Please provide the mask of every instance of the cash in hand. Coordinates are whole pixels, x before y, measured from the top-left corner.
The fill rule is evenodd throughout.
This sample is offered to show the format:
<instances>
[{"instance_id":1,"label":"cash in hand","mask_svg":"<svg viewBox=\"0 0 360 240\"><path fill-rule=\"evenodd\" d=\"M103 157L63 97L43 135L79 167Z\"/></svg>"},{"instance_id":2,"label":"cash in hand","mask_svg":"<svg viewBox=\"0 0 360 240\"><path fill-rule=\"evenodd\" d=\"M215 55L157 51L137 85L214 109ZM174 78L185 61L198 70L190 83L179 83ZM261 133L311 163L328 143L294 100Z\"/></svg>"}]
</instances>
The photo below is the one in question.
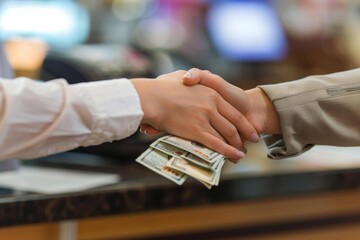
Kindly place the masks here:
<instances>
[{"instance_id":1,"label":"cash in hand","mask_svg":"<svg viewBox=\"0 0 360 240\"><path fill-rule=\"evenodd\" d=\"M225 162L225 157L222 155L210 149L209 149L198 143L169 135L160 138L151 144L149 149L148 149L137 158L136 161L155 172L180 185L184 183L188 176L192 177L204 184L207 188L211 189L212 186L218 186L222 168Z\"/></svg>"}]
</instances>

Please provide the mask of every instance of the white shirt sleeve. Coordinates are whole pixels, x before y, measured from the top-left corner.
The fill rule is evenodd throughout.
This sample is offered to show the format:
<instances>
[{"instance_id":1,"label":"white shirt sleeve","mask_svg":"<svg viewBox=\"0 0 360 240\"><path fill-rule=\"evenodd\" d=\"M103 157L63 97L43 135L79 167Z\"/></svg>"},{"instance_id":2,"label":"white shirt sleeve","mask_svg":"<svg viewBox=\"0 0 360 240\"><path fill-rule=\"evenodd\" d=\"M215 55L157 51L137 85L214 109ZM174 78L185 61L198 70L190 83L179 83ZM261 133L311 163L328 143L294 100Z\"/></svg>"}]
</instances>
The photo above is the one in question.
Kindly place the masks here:
<instances>
[{"instance_id":1,"label":"white shirt sleeve","mask_svg":"<svg viewBox=\"0 0 360 240\"><path fill-rule=\"evenodd\" d=\"M24 159L48 155L73 149L82 146L96 145L105 142L109 142L127 137L134 133L137 129L143 116L139 97L132 83L126 79L108 80L70 85L62 79L45 82L40 82L24 78L19 78L12 80L0 79L0 160L19 158Z\"/></svg>"}]
</instances>

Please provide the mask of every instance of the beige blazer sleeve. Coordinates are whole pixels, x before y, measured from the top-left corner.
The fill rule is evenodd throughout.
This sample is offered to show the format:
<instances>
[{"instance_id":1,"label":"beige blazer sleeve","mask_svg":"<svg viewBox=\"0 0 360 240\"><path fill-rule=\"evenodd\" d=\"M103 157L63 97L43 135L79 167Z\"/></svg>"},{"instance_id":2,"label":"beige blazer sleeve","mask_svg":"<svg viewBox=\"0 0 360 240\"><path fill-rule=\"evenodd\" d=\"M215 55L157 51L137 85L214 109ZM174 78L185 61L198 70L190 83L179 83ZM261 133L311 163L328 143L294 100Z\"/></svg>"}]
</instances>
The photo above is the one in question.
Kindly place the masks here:
<instances>
[{"instance_id":1,"label":"beige blazer sleeve","mask_svg":"<svg viewBox=\"0 0 360 240\"><path fill-rule=\"evenodd\" d=\"M314 145L353 146L360 146L360 68L352 70L326 75L316 76L312 76L299 80L279 84L258 86L269 96L279 114L282 133L282 135L271 135L263 136L268 147L268 156L275 159L299 154L309 149Z\"/></svg>"}]
</instances>

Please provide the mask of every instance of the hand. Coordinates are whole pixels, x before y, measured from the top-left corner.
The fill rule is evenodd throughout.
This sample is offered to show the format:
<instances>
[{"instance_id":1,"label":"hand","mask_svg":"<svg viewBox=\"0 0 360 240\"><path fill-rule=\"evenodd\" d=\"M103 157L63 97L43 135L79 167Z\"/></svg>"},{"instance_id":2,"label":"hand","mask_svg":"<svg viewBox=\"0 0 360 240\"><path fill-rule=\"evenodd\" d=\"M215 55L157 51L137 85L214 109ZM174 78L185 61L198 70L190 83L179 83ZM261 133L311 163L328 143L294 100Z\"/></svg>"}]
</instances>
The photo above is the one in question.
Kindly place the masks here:
<instances>
[{"instance_id":1,"label":"hand","mask_svg":"<svg viewBox=\"0 0 360 240\"><path fill-rule=\"evenodd\" d=\"M247 120L251 123L259 134L262 133L276 134L281 133L280 121L276 110L267 95L259 88L255 88L245 91L227 82L219 76L211 73L210 71L205 70L203 71L195 68L190 70L184 75L183 82L186 85L192 86L196 84L201 84L216 90L225 100L231 104L245 116ZM241 130L239 134L242 134Z\"/></svg>"},{"instance_id":2,"label":"hand","mask_svg":"<svg viewBox=\"0 0 360 240\"><path fill-rule=\"evenodd\" d=\"M163 75L155 79L133 79L131 80L139 94L144 114L142 122L143 126L149 126L156 134L156 130L163 131L184 138L196 141L207 147L226 155L230 160L237 160L243 157L244 153L238 150L243 148L243 143L237 131L241 131L246 138L251 137L256 131L243 115L227 102L214 90L204 86L198 85L190 87L183 85L181 81L186 71L178 71L173 73Z\"/></svg>"}]
</instances>

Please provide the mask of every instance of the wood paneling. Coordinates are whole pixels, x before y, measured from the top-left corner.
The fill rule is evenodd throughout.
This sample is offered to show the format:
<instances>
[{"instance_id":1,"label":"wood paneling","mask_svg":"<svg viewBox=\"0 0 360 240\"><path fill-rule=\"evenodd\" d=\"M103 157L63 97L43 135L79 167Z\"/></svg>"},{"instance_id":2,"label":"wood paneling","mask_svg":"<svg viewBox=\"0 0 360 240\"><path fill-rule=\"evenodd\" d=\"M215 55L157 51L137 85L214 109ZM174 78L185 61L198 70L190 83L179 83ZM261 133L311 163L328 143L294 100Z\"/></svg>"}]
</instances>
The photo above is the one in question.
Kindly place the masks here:
<instances>
[{"instance_id":1,"label":"wood paneling","mask_svg":"<svg viewBox=\"0 0 360 240\"><path fill-rule=\"evenodd\" d=\"M231 228L261 225L269 223L283 223L309 220L314 218L319 219L333 218L337 216L352 215L355 213L360 213L360 191L345 191L303 196L298 196L282 198L224 204L208 205L197 207L126 215L91 219L79 221L78 227L79 239L83 240L137 237L162 236L204 231L204 232Z\"/></svg>"}]
</instances>

